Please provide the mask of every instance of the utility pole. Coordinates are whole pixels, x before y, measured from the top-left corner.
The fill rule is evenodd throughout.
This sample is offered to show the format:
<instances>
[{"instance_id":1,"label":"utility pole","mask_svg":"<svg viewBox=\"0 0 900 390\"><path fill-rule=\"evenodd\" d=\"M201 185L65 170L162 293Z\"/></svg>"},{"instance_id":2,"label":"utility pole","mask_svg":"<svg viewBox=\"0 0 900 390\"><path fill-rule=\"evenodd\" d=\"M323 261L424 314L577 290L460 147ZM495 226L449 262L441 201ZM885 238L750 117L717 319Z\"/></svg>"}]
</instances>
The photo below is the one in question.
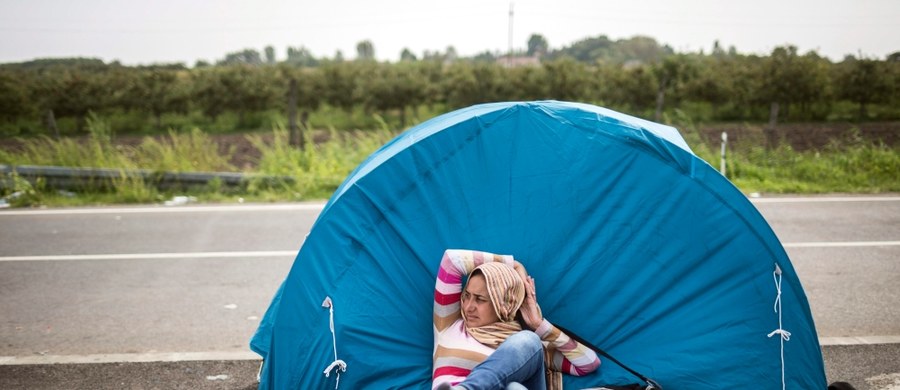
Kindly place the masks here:
<instances>
[{"instance_id":1,"label":"utility pole","mask_svg":"<svg viewBox=\"0 0 900 390\"><path fill-rule=\"evenodd\" d=\"M513 43L513 19L514 13L513 8L513 4L514 3L510 2L509 11L509 15L508 38L508 48L507 63L508 67L512 67Z\"/></svg>"}]
</instances>

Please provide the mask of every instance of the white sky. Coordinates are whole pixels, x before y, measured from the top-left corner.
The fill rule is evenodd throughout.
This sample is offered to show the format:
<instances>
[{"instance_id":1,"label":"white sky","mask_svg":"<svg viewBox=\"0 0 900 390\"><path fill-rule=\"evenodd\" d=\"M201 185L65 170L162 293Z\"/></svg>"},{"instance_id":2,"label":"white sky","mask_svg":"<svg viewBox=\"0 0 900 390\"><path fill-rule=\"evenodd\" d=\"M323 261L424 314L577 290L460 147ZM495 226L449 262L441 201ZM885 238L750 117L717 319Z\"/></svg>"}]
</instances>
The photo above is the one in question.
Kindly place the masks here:
<instances>
[{"instance_id":1,"label":"white sky","mask_svg":"<svg viewBox=\"0 0 900 390\"><path fill-rule=\"evenodd\" d=\"M192 66L197 60L216 61L228 53L250 48L262 51L267 44L275 48L277 60L285 59L287 47L306 46L317 57L333 57L338 49L349 59L356 56L356 43L366 39L373 41L377 59L395 61L405 46L420 58L424 50L443 51L452 44L460 55L469 56L488 50L505 52L509 44L509 0L461 0L445 1L415 0L324 0L314 1L260 0L256 1L218 0L0 0L0 63L25 61L37 58L81 56L120 61L127 65L179 62ZM531 33L542 34L554 50L582 39L604 35L616 40L644 34L681 52L709 51L716 39L724 49L734 45L739 53L769 54L773 48L792 43L803 53L812 50L837 62L848 54L879 58L900 50L900 0L615 0L514 0L513 46L523 50Z\"/></svg>"}]
</instances>

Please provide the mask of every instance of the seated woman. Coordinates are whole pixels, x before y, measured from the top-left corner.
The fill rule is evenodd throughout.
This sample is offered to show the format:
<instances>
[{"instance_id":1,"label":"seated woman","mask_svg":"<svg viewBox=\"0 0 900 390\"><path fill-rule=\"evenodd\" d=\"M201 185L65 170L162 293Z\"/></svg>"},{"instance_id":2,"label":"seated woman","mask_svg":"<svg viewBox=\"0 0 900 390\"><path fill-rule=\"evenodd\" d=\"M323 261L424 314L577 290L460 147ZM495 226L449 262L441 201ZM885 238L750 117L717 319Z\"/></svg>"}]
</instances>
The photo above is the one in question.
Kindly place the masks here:
<instances>
[{"instance_id":1,"label":"seated woman","mask_svg":"<svg viewBox=\"0 0 900 390\"><path fill-rule=\"evenodd\" d=\"M594 351L572 339L543 318L535 296L534 279L528 276L525 267L511 256L468 250L447 250L442 259L435 286L433 319L434 323L433 389L562 389L562 373L581 376L595 371L601 363ZM516 319L517 312L521 313L527 330ZM467 274L468 281L463 291L462 280Z\"/></svg>"}]
</instances>

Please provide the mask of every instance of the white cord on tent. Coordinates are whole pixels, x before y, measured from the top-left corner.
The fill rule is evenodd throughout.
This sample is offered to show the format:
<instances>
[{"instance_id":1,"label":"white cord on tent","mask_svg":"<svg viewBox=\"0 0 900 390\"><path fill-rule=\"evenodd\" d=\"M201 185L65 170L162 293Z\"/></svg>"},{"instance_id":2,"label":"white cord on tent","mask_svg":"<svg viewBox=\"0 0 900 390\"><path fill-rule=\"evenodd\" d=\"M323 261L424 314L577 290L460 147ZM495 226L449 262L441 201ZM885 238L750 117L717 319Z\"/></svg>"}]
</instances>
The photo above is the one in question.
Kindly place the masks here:
<instances>
[{"instance_id":1,"label":"white cord on tent","mask_svg":"<svg viewBox=\"0 0 900 390\"><path fill-rule=\"evenodd\" d=\"M773 276L775 283L777 293L774 308L775 312L778 313L778 329L777 329L767 335L770 338L777 334L780 335L781 351L781 366L782 388L783 390L786 388L785 373L784 350L784 342L790 340L791 333L782 328L782 316L781 293L782 271L776 262L775 267L775 271L773 272Z\"/></svg>"},{"instance_id":2,"label":"white cord on tent","mask_svg":"<svg viewBox=\"0 0 900 390\"><path fill-rule=\"evenodd\" d=\"M340 377L340 373L346 371L347 364L342 360L338 359L337 355L336 340L334 324L334 310L331 298L326 296L325 300L323 301L322 306L330 309L330 330L332 334L333 342L334 357L335 359L323 372L326 378L330 376L331 371L335 369L337 373L335 389L338 389Z\"/></svg>"}]
</instances>

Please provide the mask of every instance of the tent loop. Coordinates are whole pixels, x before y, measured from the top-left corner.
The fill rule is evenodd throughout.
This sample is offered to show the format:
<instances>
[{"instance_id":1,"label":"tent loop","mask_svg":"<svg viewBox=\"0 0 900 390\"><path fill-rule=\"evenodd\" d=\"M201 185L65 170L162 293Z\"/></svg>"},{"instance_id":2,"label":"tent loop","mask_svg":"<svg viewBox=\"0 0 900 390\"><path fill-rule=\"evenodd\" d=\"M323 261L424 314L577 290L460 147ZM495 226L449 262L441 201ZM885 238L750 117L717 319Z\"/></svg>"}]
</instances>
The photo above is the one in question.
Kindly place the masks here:
<instances>
[{"instance_id":1,"label":"tent loop","mask_svg":"<svg viewBox=\"0 0 900 390\"><path fill-rule=\"evenodd\" d=\"M329 308L330 312L330 330L332 334L334 355L335 360L323 371L326 378L329 377L332 370L336 370L337 374L336 379L335 389L338 389L341 372L346 372L347 363L337 357L336 338L334 324L334 310L332 301L330 297L326 296L326 297L322 304L322 307Z\"/></svg>"},{"instance_id":2,"label":"tent loop","mask_svg":"<svg viewBox=\"0 0 900 390\"><path fill-rule=\"evenodd\" d=\"M782 323L782 308L781 293L782 271L776 262L773 277L777 292L774 306L774 310L778 315L778 328L767 335L770 338L777 334L780 335L781 353L781 366L782 388L783 390L786 388L784 355L784 342L790 340L791 333L783 328Z\"/></svg>"}]
</instances>

